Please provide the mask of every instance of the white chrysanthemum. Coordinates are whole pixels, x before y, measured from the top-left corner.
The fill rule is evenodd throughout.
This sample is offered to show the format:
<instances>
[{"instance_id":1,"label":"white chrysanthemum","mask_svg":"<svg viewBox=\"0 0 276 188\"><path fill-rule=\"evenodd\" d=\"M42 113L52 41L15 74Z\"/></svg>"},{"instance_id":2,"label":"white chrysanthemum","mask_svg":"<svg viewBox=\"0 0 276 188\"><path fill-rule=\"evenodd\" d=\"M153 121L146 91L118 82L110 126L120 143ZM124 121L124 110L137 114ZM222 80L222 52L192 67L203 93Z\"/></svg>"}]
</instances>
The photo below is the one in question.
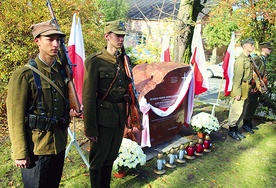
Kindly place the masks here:
<instances>
[{"instance_id":1,"label":"white chrysanthemum","mask_svg":"<svg viewBox=\"0 0 276 188\"><path fill-rule=\"evenodd\" d=\"M217 118L213 116L210 114L204 112L200 112L200 113L193 116L191 120L191 126L195 131L200 132L207 133L209 134L213 131L218 131L220 128L219 122L218 122Z\"/></svg>"},{"instance_id":2,"label":"white chrysanthemum","mask_svg":"<svg viewBox=\"0 0 276 188\"><path fill-rule=\"evenodd\" d=\"M136 168L138 164L140 165L144 165L146 162L146 156L143 151L141 147L135 142L129 139L123 138L122 142L117 159L115 160L113 165L113 169L117 171L118 170L121 168L127 167L128 168Z\"/></svg>"}]
</instances>

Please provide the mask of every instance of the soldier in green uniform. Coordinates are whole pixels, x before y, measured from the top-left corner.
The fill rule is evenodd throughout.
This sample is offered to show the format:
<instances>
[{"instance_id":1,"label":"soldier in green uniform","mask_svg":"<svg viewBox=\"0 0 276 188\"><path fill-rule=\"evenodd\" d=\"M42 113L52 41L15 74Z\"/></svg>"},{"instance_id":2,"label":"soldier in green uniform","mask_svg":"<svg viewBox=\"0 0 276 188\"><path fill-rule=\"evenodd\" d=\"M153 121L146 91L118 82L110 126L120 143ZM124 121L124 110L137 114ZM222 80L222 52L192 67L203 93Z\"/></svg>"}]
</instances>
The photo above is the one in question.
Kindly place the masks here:
<instances>
[{"instance_id":1,"label":"soldier in green uniform","mask_svg":"<svg viewBox=\"0 0 276 188\"><path fill-rule=\"evenodd\" d=\"M127 92L127 86L130 81L125 72L123 62L123 54L118 51L123 45L126 32L123 22L119 21L113 21L107 23L104 29L104 36L107 42L107 46L102 51L87 57L85 61L85 67L83 91L84 119L84 130L87 137L90 141L90 153L89 157L90 167L90 175L91 187L96 188L100 187L103 188L110 187L110 182L113 163L117 157L123 136L126 119L126 104L124 97Z\"/></svg>"},{"instance_id":2,"label":"soldier in green uniform","mask_svg":"<svg viewBox=\"0 0 276 188\"><path fill-rule=\"evenodd\" d=\"M250 93L249 94L248 100L245 101L247 107L244 110L243 122L243 126L242 126L245 130L249 130L249 133L250 132L254 131L252 129L256 129L257 131L258 127L254 125L253 126L252 119L256 110L257 109L260 98L262 95L261 87L260 85L259 78L255 75L253 75L254 80L255 80ZM254 59L261 75L263 80L267 83L266 73L267 75L266 68L266 67L269 55L272 53L273 47L270 42L262 42L264 43L260 43L261 54L255 58ZM251 128L252 131L250 131ZM249 127L250 129L247 128Z\"/></svg>"},{"instance_id":3,"label":"soldier in green uniform","mask_svg":"<svg viewBox=\"0 0 276 188\"><path fill-rule=\"evenodd\" d=\"M236 59L234 66L233 84L231 94L231 98L232 96L230 107L228 119L229 126L229 130L228 135L232 138L236 140L240 140L246 137L238 131L238 125L240 121L243 110L244 102L247 99L249 91L251 88L251 83L253 72L253 68L251 64L249 55L254 49L254 41L250 38L247 39L243 40L242 39L241 44L243 50L242 54Z\"/></svg>"},{"instance_id":4,"label":"soldier in green uniform","mask_svg":"<svg viewBox=\"0 0 276 188\"><path fill-rule=\"evenodd\" d=\"M50 20L31 26L32 32L34 38L34 42L38 45L39 53L35 59L29 62L34 66L43 74L56 84L62 93L62 95L45 80L35 73L27 66L20 67L14 72L9 82L8 89L8 94L6 102L7 106L7 114L9 131L12 147L12 159L14 159L17 167L21 168L21 171L24 187L29 188L48 187L55 188L59 187L59 183L61 178L63 168L67 138L67 128L69 124L69 115L74 116L81 115L73 110L69 111L68 106L67 87L61 73L61 66L56 60L60 44L60 38L66 35L59 31L55 25Z\"/></svg>"}]
</instances>

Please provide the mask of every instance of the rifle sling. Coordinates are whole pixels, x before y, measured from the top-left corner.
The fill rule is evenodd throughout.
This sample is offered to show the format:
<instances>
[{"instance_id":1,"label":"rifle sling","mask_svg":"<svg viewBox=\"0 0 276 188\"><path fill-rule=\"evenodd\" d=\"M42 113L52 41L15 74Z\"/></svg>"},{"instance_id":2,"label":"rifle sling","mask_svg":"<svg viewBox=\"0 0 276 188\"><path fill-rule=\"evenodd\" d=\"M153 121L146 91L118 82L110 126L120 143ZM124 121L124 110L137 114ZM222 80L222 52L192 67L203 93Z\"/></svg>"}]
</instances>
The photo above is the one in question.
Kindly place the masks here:
<instances>
[{"instance_id":1,"label":"rifle sling","mask_svg":"<svg viewBox=\"0 0 276 188\"><path fill-rule=\"evenodd\" d=\"M118 75L118 73L120 69L119 65L117 68L116 74L108 89L104 95L102 99L102 101L106 98L112 87Z\"/></svg>"},{"instance_id":2,"label":"rifle sling","mask_svg":"<svg viewBox=\"0 0 276 188\"><path fill-rule=\"evenodd\" d=\"M63 98L65 101L66 99L63 93L57 85L53 82L46 76L44 74L34 67L28 64L24 65L28 67L31 69L31 70L35 72L39 75L44 79L58 91Z\"/></svg>"}]
</instances>

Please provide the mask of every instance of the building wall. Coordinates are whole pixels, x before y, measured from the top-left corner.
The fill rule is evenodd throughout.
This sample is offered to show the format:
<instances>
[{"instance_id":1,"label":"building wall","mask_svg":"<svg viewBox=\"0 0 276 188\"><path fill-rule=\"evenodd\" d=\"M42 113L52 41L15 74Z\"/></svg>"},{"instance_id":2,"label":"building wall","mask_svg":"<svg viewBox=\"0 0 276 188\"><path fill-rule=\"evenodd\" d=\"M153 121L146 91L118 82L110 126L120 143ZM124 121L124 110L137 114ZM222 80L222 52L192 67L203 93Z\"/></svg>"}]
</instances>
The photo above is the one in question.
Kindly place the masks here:
<instances>
[{"instance_id":1,"label":"building wall","mask_svg":"<svg viewBox=\"0 0 276 188\"><path fill-rule=\"evenodd\" d=\"M125 46L128 47L135 47L135 46L140 44L161 46L162 40L162 36L165 35L170 36L172 41L173 37L173 27L174 22L170 21L162 20L147 20L149 21L143 20L130 20L126 23L126 27L128 34L125 38Z\"/></svg>"}]
</instances>

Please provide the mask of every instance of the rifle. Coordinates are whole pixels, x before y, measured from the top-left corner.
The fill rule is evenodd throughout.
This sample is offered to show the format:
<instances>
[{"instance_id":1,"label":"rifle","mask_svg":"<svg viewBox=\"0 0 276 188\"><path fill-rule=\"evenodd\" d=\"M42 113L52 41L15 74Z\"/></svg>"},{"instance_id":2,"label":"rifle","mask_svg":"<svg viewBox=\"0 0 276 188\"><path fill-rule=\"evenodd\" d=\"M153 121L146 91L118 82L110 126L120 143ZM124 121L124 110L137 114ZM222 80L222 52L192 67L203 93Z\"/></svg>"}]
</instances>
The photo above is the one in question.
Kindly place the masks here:
<instances>
[{"instance_id":1,"label":"rifle","mask_svg":"<svg viewBox=\"0 0 276 188\"><path fill-rule=\"evenodd\" d=\"M139 95L136 89L134 82L132 71L129 65L130 65L129 59L128 58L125 52L124 46L123 45L121 49L124 57L124 65L127 76L131 79L131 83L128 84L128 89L130 96L131 100L130 109L130 123L131 127L135 127L139 130L141 130L143 129L141 121L141 113L139 107L138 99L138 95Z\"/></svg>"},{"instance_id":2,"label":"rifle","mask_svg":"<svg viewBox=\"0 0 276 188\"><path fill-rule=\"evenodd\" d=\"M68 87L68 91L69 99L70 109L74 109L77 112L81 112L80 106L81 106L79 101L78 98L73 81L72 76L72 66L74 66L71 62L71 61L68 55L68 51L65 45L64 38L62 38L61 37L60 42L59 59L61 60L62 66L66 74L65 82L66 82ZM52 7L50 0L46 0L46 4L50 12L52 19L52 20L60 32L60 28L59 26Z\"/></svg>"},{"instance_id":3,"label":"rifle","mask_svg":"<svg viewBox=\"0 0 276 188\"><path fill-rule=\"evenodd\" d=\"M266 84L263 79L263 78L260 73L260 71L253 58L250 56L250 61L253 67L254 71L258 77L259 78L261 87L261 91L259 92L264 93L268 90Z\"/></svg>"}]
</instances>

